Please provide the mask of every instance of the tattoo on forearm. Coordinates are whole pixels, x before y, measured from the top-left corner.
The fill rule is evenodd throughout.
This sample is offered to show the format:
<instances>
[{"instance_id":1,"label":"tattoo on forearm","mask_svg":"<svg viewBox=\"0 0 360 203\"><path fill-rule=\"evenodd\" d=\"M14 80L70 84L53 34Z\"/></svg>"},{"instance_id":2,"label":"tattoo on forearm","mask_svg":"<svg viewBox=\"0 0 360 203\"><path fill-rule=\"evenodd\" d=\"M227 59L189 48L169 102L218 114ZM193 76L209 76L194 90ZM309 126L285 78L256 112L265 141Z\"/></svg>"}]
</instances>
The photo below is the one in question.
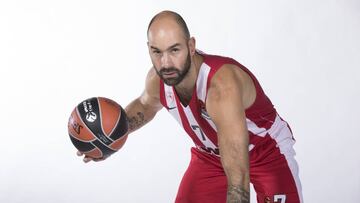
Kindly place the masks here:
<instances>
[{"instance_id":1,"label":"tattoo on forearm","mask_svg":"<svg viewBox=\"0 0 360 203\"><path fill-rule=\"evenodd\" d=\"M227 203L249 203L250 201L250 193L239 186L230 186L228 187L227 196Z\"/></svg>"},{"instance_id":2,"label":"tattoo on forearm","mask_svg":"<svg viewBox=\"0 0 360 203\"><path fill-rule=\"evenodd\" d=\"M144 115L142 112L137 112L137 114L136 115L131 117L127 117L129 129L131 131L133 131L139 128L145 124L146 122Z\"/></svg>"}]
</instances>

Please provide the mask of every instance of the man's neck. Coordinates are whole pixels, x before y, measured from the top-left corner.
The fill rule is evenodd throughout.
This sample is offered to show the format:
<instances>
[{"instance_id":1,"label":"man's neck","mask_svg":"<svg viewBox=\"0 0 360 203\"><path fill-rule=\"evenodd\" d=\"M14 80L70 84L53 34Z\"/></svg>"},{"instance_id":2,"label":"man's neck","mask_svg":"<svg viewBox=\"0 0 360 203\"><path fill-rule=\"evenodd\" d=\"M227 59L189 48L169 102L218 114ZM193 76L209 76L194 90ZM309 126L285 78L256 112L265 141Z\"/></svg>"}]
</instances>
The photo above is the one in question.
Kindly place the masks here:
<instances>
[{"instance_id":1,"label":"man's neck","mask_svg":"<svg viewBox=\"0 0 360 203\"><path fill-rule=\"evenodd\" d=\"M191 67L187 75L180 84L176 85L175 88L177 94L183 104L183 105L187 106L191 99L192 94L194 90L200 68L203 61L203 57L196 53L195 54L192 59Z\"/></svg>"}]
</instances>

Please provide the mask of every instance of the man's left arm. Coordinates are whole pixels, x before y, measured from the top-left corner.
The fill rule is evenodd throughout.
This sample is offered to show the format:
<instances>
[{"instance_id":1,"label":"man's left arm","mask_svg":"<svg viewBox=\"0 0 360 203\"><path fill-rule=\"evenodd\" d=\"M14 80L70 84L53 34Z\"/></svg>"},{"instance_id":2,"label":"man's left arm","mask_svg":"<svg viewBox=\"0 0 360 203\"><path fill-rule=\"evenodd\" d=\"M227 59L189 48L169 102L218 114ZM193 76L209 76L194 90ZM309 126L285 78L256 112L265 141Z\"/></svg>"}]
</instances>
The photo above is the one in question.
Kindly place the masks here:
<instances>
[{"instance_id":1,"label":"man's left arm","mask_svg":"<svg viewBox=\"0 0 360 203\"><path fill-rule=\"evenodd\" d=\"M228 183L227 196L227 203L250 203L249 184L249 163L248 148L249 140L246 122L245 111L243 101L243 89L241 81L234 67L225 64L214 76L211 82L209 89L206 103L206 107L209 114L216 126L218 135L218 142L222 165L226 174Z\"/></svg>"}]
</instances>

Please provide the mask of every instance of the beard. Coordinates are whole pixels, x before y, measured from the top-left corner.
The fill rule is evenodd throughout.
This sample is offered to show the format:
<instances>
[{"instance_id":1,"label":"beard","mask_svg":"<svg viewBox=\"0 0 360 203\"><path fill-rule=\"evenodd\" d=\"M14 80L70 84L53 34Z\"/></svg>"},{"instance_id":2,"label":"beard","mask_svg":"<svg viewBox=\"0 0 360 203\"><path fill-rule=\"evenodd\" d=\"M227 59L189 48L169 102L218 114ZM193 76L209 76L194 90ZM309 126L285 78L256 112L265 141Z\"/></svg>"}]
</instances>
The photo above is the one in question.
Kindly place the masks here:
<instances>
[{"instance_id":1,"label":"beard","mask_svg":"<svg viewBox=\"0 0 360 203\"><path fill-rule=\"evenodd\" d=\"M184 64L181 70L178 69L174 67L162 68L158 71L157 68L154 67L155 70L158 75L163 81L166 85L173 86L178 85L185 77L189 71L191 66L191 60L190 55L189 53ZM175 77L169 78L165 78L164 75L169 74L169 73L177 75Z\"/></svg>"}]
</instances>

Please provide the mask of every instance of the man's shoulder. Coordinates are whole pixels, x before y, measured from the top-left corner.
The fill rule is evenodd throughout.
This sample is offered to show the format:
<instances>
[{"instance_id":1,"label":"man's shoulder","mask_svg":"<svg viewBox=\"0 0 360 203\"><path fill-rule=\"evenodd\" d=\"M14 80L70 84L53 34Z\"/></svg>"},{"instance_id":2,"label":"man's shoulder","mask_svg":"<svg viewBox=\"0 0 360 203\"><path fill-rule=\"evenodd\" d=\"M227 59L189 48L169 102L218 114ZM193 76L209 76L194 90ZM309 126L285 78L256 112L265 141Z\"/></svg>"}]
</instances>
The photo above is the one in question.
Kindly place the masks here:
<instances>
[{"instance_id":1,"label":"man's shoulder","mask_svg":"<svg viewBox=\"0 0 360 203\"><path fill-rule=\"evenodd\" d=\"M146 77L146 81L147 85L149 83L153 84L153 83L155 84L159 84L160 79L155 70L153 67L151 67L148 72Z\"/></svg>"},{"instance_id":2,"label":"man's shoulder","mask_svg":"<svg viewBox=\"0 0 360 203\"><path fill-rule=\"evenodd\" d=\"M238 63L237 61L232 58L224 56L218 55L209 54L201 53L204 59L204 63L208 65L212 68L218 69L219 68L223 65L226 64L234 64Z\"/></svg>"},{"instance_id":3,"label":"man's shoulder","mask_svg":"<svg viewBox=\"0 0 360 203\"><path fill-rule=\"evenodd\" d=\"M153 95L158 95L158 94L160 90L160 79L155 70L151 67L147 74L146 79L146 84L145 82L146 87L145 89L149 92L147 93L149 93Z\"/></svg>"},{"instance_id":4,"label":"man's shoulder","mask_svg":"<svg viewBox=\"0 0 360 203\"><path fill-rule=\"evenodd\" d=\"M220 85L232 85L239 81L240 77L240 74L239 69L236 65L232 64L222 64L213 76L210 82L210 88L212 84L213 85L217 86Z\"/></svg>"}]
</instances>

